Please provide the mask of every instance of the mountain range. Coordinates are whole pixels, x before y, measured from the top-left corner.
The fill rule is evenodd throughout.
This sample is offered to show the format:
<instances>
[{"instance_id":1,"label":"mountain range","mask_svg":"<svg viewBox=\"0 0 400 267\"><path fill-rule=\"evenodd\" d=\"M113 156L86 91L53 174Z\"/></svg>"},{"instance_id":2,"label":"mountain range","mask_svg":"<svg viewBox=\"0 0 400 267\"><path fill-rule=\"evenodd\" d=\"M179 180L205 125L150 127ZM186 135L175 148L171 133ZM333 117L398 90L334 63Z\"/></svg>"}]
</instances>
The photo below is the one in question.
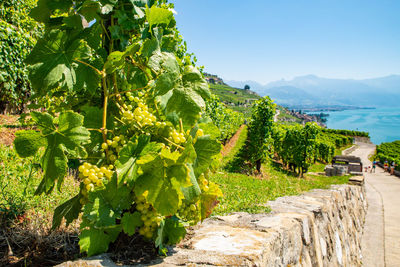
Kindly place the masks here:
<instances>
[{"instance_id":1,"label":"mountain range","mask_svg":"<svg viewBox=\"0 0 400 267\"><path fill-rule=\"evenodd\" d=\"M263 85L253 81L224 81L232 87L242 88L246 85L250 86L251 90L256 92L262 96L268 95L277 103L281 105L293 107L337 106L368 107L399 106L400 102L400 75L392 75L379 78L359 80L349 79L334 79L324 78L313 75L307 75L288 80L283 79Z\"/></svg>"}]
</instances>

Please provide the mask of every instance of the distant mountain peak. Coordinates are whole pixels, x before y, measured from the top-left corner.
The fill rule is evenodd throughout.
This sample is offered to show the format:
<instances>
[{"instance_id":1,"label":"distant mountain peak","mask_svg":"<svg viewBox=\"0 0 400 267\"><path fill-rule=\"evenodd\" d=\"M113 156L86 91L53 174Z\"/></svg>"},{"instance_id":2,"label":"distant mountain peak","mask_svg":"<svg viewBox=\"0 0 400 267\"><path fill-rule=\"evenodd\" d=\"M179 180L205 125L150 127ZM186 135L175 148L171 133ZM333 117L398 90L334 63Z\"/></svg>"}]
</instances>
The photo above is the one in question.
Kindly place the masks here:
<instances>
[{"instance_id":1,"label":"distant mountain peak","mask_svg":"<svg viewBox=\"0 0 400 267\"><path fill-rule=\"evenodd\" d=\"M307 74L309 75L299 76L289 80L282 79L263 85L253 81L238 82L236 81L227 81L228 84L242 89L245 84L249 84L252 89L262 96L269 95L279 104L288 105L305 105L309 106L316 105L338 105L349 106L349 105L361 107L368 106L384 106L397 105L400 101L400 75L389 75L384 77L369 79L358 80L352 79L336 79L319 77L313 74Z\"/></svg>"}]
</instances>

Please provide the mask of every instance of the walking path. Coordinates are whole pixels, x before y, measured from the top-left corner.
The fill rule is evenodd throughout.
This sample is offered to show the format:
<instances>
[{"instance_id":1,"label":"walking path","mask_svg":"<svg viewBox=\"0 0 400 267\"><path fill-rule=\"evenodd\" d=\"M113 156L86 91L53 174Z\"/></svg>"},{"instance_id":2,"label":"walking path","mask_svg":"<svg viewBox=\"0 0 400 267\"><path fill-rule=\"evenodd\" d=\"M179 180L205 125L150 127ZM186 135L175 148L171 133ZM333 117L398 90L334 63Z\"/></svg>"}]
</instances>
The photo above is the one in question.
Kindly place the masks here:
<instances>
[{"instance_id":1,"label":"walking path","mask_svg":"<svg viewBox=\"0 0 400 267\"><path fill-rule=\"evenodd\" d=\"M366 195L368 203L368 209L365 223L364 234L362 240L362 245L363 265L367 267L372 266L384 266L389 267L400 266L400 178L385 173L381 168L377 167L376 173L365 173L365 179ZM368 155L373 154L376 145L363 143L357 143L358 147L352 154L361 158L364 166L371 166L372 164L368 159Z\"/></svg>"}]
</instances>

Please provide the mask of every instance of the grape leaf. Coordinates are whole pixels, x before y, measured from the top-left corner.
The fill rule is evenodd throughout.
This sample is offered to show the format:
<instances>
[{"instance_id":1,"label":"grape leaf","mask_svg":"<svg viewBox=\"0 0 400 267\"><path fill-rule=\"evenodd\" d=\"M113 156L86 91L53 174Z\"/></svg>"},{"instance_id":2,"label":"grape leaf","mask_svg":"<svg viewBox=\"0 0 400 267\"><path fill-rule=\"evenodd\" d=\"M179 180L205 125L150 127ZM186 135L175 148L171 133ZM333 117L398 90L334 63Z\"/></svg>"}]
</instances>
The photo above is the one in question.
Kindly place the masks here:
<instances>
[{"instance_id":1,"label":"grape leaf","mask_svg":"<svg viewBox=\"0 0 400 267\"><path fill-rule=\"evenodd\" d=\"M105 64L104 67L109 74L113 73L114 72L118 69L123 68L125 60L126 53L125 52L115 51L109 55Z\"/></svg>"},{"instance_id":2,"label":"grape leaf","mask_svg":"<svg viewBox=\"0 0 400 267\"><path fill-rule=\"evenodd\" d=\"M77 5L77 11L89 22L95 19L100 19L99 15L98 15L100 12L100 3L96 0L86 0L80 4Z\"/></svg>"},{"instance_id":3,"label":"grape leaf","mask_svg":"<svg viewBox=\"0 0 400 267\"><path fill-rule=\"evenodd\" d=\"M19 156L24 158L28 157L33 156L37 153L38 149L46 145L46 140L39 132L32 130L22 130L15 133L16 137L14 141L15 150L16 150Z\"/></svg>"},{"instance_id":4,"label":"grape leaf","mask_svg":"<svg viewBox=\"0 0 400 267\"><path fill-rule=\"evenodd\" d=\"M148 191L147 201L152 204L157 211L162 215L169 216L173 214L177 211L182 199L184 198L181 187L186 184L186 180L183 184L175 178L166 176L165 169L159 166L164 166L165 162L160 156L155 156L157 157L147 155L145 160L140 159L140 167L139 171L144 173L138 177L135 184L135 191L136 195L140 195L147 191Z\"/></svg>"},{"instance_id":5,"label":"grape leaf","mask_svg":"<svg viewBox=\"0 0 400 267\"><path fill-rule=\"evenodd\" d=\"M86 42L81 39L70 39L72 38L76 38L76 35L70 36L65 32L55 29L46 33L44 37L38 41L31 53L26 59L26 63L29 64L29 77L32 84L36 91L42 94L46 94L48 90L53 88L58 85L71 90L76 83L75 59L84 60L90 56L90 49L86 43ZM91 79L91 77L87 77L87 79Z\"/></svg>"},{"instance_id":6,"label":"grape leaf","mask_svg":"<svg viewBox=\"0 0 400 267\"><path fill-rule=\"evenodd\" d=\"M164 108L167 115L171 114L175 114L180 117L185 125L193 125L200 118L200 114L205 106L203 98L190 88L178 87L173 89L171 94L164 95L161 99L161 106Z\"/></svg>"},{"instance_id":7,"label":"grape leaf","mask_svg":"<svg viewBox=\"0 0 400 267\"><path fill-rule=\"evenodd\" d=\"M161 222L159 229L158 227L157 236L157 237L155 241L155 244L163 254L166 254L166 250L163 245L175 244L177 243L184 238L186 234L186 230L184 226L180 220L175 216L168 218Z\"/></svg>"},{"instance_id":8,"label":"grape leaf","mask_svg":"<svg viewBox=\"0 0 400 267\"><path fill-rule=\"evenodd\" d=\"M89 141L90 133L83 125L83 116L73 112L69 111L59 115L59 124L58 128L54 125L52 116L46 113L32 112L31 114L32 118L36 123L38 127L47 140L47 144L45 152L42 158L42 167L44 172L43 179L36 191L36 194L49 193L54 187L57 180L59 189L67 172L67 164L68 160L67 155L86 157L86 152L82 145Z\"/></svg>"},{"instance_id":9,"label":"grape leaf","mask_svg":"<svg viewBox=\"0 0 400 267\"><path fill-rule=\"evenodd\" d=\"M211 93L207 82L203 77L199 70L195 67L190 65L190 66L185 67L185 70L182 78L184 87L186 88L190 88L197 93L204 99L208 99L211 97Z\"/></svg>"},{"instance_id":10,"label":"grape leaf","mask_svg":"<svg viewBox=\"0 0 400 267\"><path fill-rule=\"evenodd\" d=\"M150 138L149 136L141 135L136 142L130 142L120 151L118 160L115 164L118 177L118 184L126 183L132 187L132 182L134 182L137 177L136 173L137 171L136 161L143 151L144 148L149 144Z\"/></svg>"},{"instance_id":11,"label":"grape leaf","mask_svg":"<svg viewBox=\"0 0 400 267\"><path fill-rule=\"evenodd\" d=\"M89 221L91 225L92 225L96 228L101 228L108 227L116 225L116 215L111 206L101 193L98 191L90 194L90 201L85 206L83 215L84 219Z\"/></svg>"},{"instance_id":12,"label":"grape leaf","mask_svg":"<svg viewBox=\"0 0 400 267\"><path fill-rule=\"evenodd\" d=\"M162 57L160 63L159 61L161 74L159 74L155 88L154 88L156 96L161 95L163 95L170 91L177 83L179 81L180 75L179 66L177 61L174 55L169 53L168 53L163 52Z\"/></svg>"},{"instance_id":13,"label":"grape leaf","mask_svg":"<svg viewBox=\"0 0 400 267\"><path fill-rule=\"evenodd\" d=\"M207 218L207 217L211 215L213 208L220 202L216 199L223 196L222 192L218 186L215 183L209 182L208 187L209 187L207 192L203 193L201 196L201 206L200 204L201 220L203 220Z\"/></svg>"},{"instance_id":14,"label":"grape leaf","mask_svg":"<svg viewBox=\"0 0 400 267\"><path fill-rule=\"evenodd\" d=\"M192 165L188 165L189 171L190 180L192 185L188 187L183 187L182 189L185 199L186 200L190 202L197 198L201 193L201 190L198 184L198 182L194 173L194 171Z\"/></svg>"},{"instance_id":15,"label":"grape leaf","mask_svg":"<svg viewBox=\"0 0 400 267\"><path fill-rule=\"evenodd\" d=\"M55 10L59 10L61 13L66 12L72 7L72 1L70 0L39 0L36 7L31 10L30 16L39 22L48 23L50 19L50 17Z\"/></svg>"},{"instance_id":16,"label":"grape leaf","mask_svg":"<svg viewBox=\"0 0 400 267\"><path fill-rule=\"evenodd\" d=\"M124 210L129 208L132 205L133 201L133 197L131 193L131 188L125 185L122 185L118 186L117 181L117 176L118 175L114 174L111 180L106 186L103 190L97 192L102 195L102 197L115 212L119 214Z\"/></svg>"},{"instance_id":17,"label":"grape leaf","mask_svg":"<svg viewBox=\"0 0 400 267\"><path fill-rule=\"evenodd\" d=\"M81 202L80 204L79 199L79 195L78 195L73 198L67 201L60 205L55 209L53 217L52 228L53 230L60 226L63 217L64 219L65 217L67 226L76 219L78 218L82 208Z\"/></svg>"},{"instance_id":18,"label":"grape leaf","mask_svg":"<svg viewBox=\"0 0 400 267\"><path fill-rule=\"evenodd\" d=\"M220 153L221 148L221 144L217 141L213 139L210 138L210 136L201 136L203 137L198 137L196 142L194 145L195 150L197 155L197 157L193 166L196 176L198 176L208 169L213 160L213 156L218 155L216 154Z\"/></svg>"},{"instance_id":19,"label":"grape leaf","mask_svg":"<svg viewBox=\"0 0 400 267\"><path fill-rule=\"evenodd\" d=\"M79 239L80 251L82 252L86 252L88 256L89 257L93 255L99 254L104 252L108 250L109 243L112 242L113 238L102 229L97 229L91 228L93 229L84 229L79 236L80 241Z\"/></svg>"},{"instance_id":20,"label":"grape leaf","mask_svg":"<svg viewBox=\"0 0 400 267\"><path fill-rule=\"evenodd\" d=\"M141 213L137 212L133 213L125 212L121 220L122 228L123 226L123 231L130 236L132 236L135 232L137 227L141 227L143 225L143 221L141 219Z\"/></svg>"},{"instance_id":21,"label":"grape leaf","mask_svg":"<svg viewBox=\"0 0 400 267\"><path fill-rule=\"evenodd\" d=\"M174 17L172 12L168 9L162 8L156 6L152 6L151 8L146 10L146 13L147 19L149 23L150 28L151 28L155 25L163 24L168 25L173 21L174 21Z\"/></svg>"},{"instance_id":22,"label":"grape leaf","mask_svg":"<svg viewBox=\"0 0 400 267\"><path fill-rule=\"evenodd\" d=\"M175 184L171 181L166 180L164 176L164 172L164 169L154 170L153 172L144 174L138 177L135 186L135 194L140 195L147 191L148 191L147 201L152 204L157 211L161 214L165 216L169 216L175 213L178 209L180 202L183 197L179 185ZM158 163L162 163L162 161Z\"/></svg>"}]
</instances>

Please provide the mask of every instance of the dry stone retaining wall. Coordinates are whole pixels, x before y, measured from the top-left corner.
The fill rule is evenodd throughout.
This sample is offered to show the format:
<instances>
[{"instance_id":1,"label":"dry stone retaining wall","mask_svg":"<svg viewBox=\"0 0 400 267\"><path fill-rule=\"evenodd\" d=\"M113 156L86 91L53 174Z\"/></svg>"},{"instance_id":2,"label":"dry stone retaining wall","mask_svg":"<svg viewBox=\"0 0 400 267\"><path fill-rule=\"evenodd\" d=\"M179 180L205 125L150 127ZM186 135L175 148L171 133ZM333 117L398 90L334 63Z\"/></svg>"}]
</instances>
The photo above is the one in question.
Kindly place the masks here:
<instances>
[{"instance_id":1,"label":"dry stone retaining wall","mask_svg":"<svg viewBox=\"0 0 400 267\"><path fill-rule=\"evenodd\" d=\"M282 197L268 203L272 210L271 214L257 214L237 213L227 216L213 217L190 231L188 238L175 248L170 256L151 265L158 266L283 266L361 266L362 257L361 252L361 238L367 205L363 185L341 185L333 187L329 190L314 190L299 196ZM103 260L93 260L92 265L88 262L80 266L102 266L95 263ZM79 266L78 261L70 265L66 264L63 266Z\"/></svg>"}]
</instances>

